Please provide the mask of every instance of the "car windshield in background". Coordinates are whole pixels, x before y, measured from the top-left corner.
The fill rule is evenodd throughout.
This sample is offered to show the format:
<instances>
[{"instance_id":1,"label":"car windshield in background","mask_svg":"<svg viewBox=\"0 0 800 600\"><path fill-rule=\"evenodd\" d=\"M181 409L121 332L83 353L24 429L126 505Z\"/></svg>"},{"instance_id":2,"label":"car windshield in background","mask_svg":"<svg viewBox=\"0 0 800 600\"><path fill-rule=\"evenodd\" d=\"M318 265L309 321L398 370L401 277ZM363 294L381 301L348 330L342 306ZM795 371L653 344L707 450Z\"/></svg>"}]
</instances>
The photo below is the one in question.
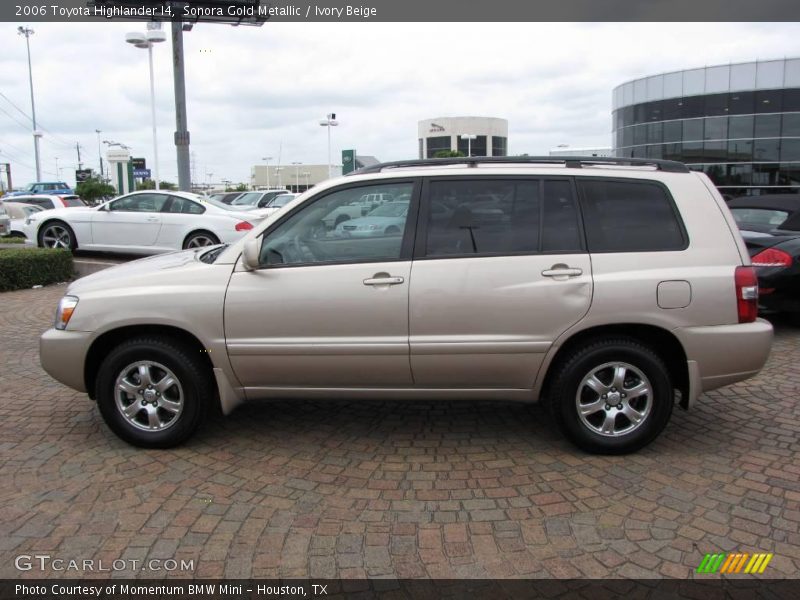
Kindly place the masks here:
<instances>
[{"instance_id":1,"label":"car windshield in background","mask_svg":"<svg viewBox=\"0 0 800 600\"><path fill-rule=\"evenodd\" d=\"M269 203L268 208L278 208L284 206L296 198L296 195L290 194L284 194L277 196Z\"/></svg>"},{"instance_id":2,"label":"car windshield in background","mask_svg":"<svg viewBox=\"0 0 800 600\"><path fill-rule=\"evenodd\" d=\"M198 196L198 200L203 202L228 211L241 211L250 209L253 206L237 206L229 205L211 198L200 199Z\"/></svg>"},{"instance_id":3,"label":"car windshield in background","mask_svg":"<svg viewBox=\"0 0 800 600\"><path fill-rule=\"evenodd\" d=\"M234 199L230 204L238 206L247 205L254 206L260 200L262 196L262 192L253 192L249 193L245 193L238 197Z\"/></svg>"},{"instance_id":4,"label":"car windshield in background","mask_svg":"<svg viewBox=\"0 0 800 600\"><path fill-rule=\"evenodd\" d=\"M408 203L402 202L392 202L383 205L371 211L367 216L376 217L398 217L403 216L408 209Z\"/></svg>"},{"instance_id":5,"label":"car windshield in background","mask_svg":"<svg viewBox=\"0 0 800 600\"><path fill-rule=\"evenodd\" d=\"M732 208L731 211L737 224L751 224L772 226L777 228L787 219L789 215L788 211L758 208Z\"/></svg>"}]
</instances>

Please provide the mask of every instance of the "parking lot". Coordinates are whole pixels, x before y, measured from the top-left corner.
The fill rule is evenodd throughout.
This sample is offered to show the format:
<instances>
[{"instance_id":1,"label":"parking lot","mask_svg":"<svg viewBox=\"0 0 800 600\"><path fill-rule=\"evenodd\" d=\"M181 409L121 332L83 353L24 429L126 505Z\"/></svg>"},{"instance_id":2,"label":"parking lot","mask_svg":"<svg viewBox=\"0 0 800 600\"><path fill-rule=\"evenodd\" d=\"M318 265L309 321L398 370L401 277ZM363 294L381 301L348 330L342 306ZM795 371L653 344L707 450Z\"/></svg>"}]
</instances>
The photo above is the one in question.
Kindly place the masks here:
<instances>
[{"instance_id":1,"label":"parking lot","mask_svg":"<svg viewBox=\"0 0 800 600\"><path fill-rule=\"evenodd\" d=\"M280 402L242 407L224 421L210 423L184 447L167 451L144 451L127 446L105 428L91 400L53 381L39 366L37 339L50 324L64 285L1 294L0 333L0 491L2 534L0 538L0 577L109 576L98 572L16 570L16 556L42 554L66 560L142 561L171 559L193 561L192 570L121 570L116 575L144 577L470 577L691 577L706 552L774 552L764 577L797 577L800 566L800 329L779 320L770 362L758 378L704 395L691 413L677 409L664 435L636 455L609 458L584 455L562 439L538 406L484 402Z\"/></svg>"}]
</instances>

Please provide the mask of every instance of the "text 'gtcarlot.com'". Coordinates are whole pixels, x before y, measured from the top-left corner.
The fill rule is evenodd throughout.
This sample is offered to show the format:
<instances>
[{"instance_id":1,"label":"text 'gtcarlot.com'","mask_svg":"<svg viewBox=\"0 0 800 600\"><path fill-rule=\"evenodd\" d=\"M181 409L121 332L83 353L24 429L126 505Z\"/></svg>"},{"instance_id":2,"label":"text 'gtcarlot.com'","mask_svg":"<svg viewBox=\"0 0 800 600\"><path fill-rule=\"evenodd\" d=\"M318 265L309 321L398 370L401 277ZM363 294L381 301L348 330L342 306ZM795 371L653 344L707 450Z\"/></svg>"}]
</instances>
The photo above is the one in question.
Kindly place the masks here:
<instances>
[{"instance_id":1,"label":"text 'gtcarlot.com'","mask_svg":"<svg viewBox=\"0 0 800 600\"><path fill-rule=\"evenodd\" d=\"M137 571L194 571L194 560L156 559L147 560L127 559L117 559L109 561L90 559L79 559L55 558L49 555L38 554L36 555L20 555L15 558L15 567L21 571L39 570L43 571L86 572Z\"/></svg>"}]
</instances>

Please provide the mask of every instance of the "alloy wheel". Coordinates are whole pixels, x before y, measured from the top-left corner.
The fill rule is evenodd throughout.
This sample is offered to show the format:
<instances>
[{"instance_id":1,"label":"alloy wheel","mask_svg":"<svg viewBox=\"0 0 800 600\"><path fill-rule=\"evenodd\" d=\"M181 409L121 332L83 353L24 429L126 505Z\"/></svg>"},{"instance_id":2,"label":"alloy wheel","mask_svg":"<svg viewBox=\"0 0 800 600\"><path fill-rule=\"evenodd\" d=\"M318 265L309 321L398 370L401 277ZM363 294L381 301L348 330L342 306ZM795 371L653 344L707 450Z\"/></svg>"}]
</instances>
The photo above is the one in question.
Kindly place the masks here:
<instances>
[{"instance_id":1,"label":"alloy wheel","mask_svg":"<svg viewBox=\"0 0 800 600\"><path fill-rule=\"evenodd\" d=\"M641 370L631 364L623 362L610 362L591 369L580 382L575 399L575 406L581 421L590 431L603 436L614 437L626 435L639 428L646 420L652 409L653 390L650 382Z\"/></svg>"},{"instance_id":2,"label":"alloy wheel","mask_svg":"<svg viewBox=\"0 0 800 600\"><path fill-rule=\"evenodd\" d=\"M150 361L138 361L122 369L114 385L116 407L127 422L138 429L146 431L163 431L176 423L184 408L184 395L180 382L173 372L162 364Z\"/></svg>"}]
</instances>

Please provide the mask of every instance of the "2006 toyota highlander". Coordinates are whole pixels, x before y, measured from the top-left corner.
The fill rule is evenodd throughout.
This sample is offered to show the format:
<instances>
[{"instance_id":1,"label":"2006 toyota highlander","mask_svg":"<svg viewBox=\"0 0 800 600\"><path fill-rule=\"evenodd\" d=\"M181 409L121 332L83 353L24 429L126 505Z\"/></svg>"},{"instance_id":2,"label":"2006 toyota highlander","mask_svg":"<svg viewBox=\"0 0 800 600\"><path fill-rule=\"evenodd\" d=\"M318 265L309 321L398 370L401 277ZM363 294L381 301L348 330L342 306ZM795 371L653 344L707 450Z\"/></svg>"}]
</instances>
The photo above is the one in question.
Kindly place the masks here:
<instances>
[{"instance_id":1,"label":"2006 toyota highlander","mask_svg":"<svg viewBox=\"0 0 800 600\"><path fill-rule=\"evenodd\" d=\"M55 326L41 337L41 363L54 378L94 398L107 425L127 442L146 447L169 447L185 441L217 405L226 415L240 402L266 398L451 399L544 400L565 435L585 451L625 453L649 444L665 427L676 403L688 410L703 392L749 378L762 369L771 347L772 325L757 318L757 279L733 218L709 178L678 163L654 160L579 158L464 158L384 163L325 183L298 197L235 244L167 254L117 266L74 282L58 305ZM367 194L405 199L409 207L387 227L379 217L361 219L368 231L329 226L327 216Z\"/></svg>"}]
</instances>

